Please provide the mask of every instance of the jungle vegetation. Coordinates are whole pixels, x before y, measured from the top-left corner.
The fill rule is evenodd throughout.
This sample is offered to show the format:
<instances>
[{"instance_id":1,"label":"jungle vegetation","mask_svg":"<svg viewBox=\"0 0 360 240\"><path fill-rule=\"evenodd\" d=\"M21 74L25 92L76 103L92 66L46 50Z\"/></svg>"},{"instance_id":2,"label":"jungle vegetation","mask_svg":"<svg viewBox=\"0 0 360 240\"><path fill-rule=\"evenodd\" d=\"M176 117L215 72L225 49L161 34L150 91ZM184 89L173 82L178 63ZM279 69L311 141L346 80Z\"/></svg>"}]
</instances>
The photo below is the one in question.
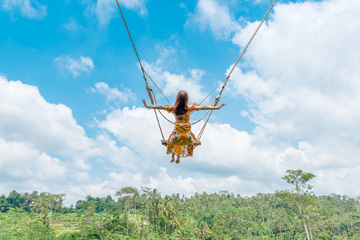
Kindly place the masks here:
<instances>
[{"instance_id":1,"label":"jungle vegetation","mask_svg":"<svg viewBox=\"0 0 360 240\"><path fill-rule=\"evenodd\" d=\"M360 239L360 197L356 198L331 194L327 196L318 196L313 193L312 186L308 183L316 176L311 173L306 173L301 170L288 170L283 178L289 185L290 189L267 194L260 193L254 196L246 197L223 191L216 193L195 193L192 197L187 197L176 194L162 196L157 189L126 187L119 189L115 194L115 200L112 196L102 197L87 196L84 200L78 200L75 205L67 206L63 205L65 194L53 194L44 192L20 193L14 190L8 196L0 195L0 239L59 239L63 240L74 239L185 239L216 239L220 240L229 239L302 239L312 240L317 239Z\"/></svg>"}]
</instances>

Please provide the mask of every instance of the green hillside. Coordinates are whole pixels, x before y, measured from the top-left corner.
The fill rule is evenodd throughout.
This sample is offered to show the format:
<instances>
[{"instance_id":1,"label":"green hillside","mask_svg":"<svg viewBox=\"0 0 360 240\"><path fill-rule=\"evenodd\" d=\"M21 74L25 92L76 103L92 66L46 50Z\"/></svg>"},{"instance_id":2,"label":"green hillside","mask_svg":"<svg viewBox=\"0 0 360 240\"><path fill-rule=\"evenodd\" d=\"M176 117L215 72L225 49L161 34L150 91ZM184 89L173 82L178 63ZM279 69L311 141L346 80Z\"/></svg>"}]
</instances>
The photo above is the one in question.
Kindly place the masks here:
<instances>
[{"instance_id":1,"label":"green hillside","mask_svg":"<svg viewBox=\"0 0 360 240\"><path fill-rule=\"evenodd\" d=\"M311 187L308 183L315 176L310 173L305 173L300 170L293 171L289 170L284 178L291 185L291 189L269 194L258 194L249 198L224 191L216 193L197 193L191 197L187 197L176 194L162 196L156 189L124 187L115 193L116 200L110 196L104 197L95 197L89 196L73 205L67 207L63 206L64 195L58 195L47 193L20 193L13 191L8 196L0 195L0 239L155 239L275 239L360 239L360 199L332 194L327 196L317 196L311 191Z\"/></svg>"}]
</instances>

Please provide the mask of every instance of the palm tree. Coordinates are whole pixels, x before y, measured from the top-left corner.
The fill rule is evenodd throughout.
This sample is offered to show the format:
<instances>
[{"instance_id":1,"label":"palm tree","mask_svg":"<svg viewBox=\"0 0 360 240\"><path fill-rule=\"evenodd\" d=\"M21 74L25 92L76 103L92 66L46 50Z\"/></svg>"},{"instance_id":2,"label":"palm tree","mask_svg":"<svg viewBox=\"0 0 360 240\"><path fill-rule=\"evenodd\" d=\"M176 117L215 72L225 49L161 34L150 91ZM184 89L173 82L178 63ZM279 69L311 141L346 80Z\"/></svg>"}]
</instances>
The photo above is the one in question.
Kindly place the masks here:
<instances>
[{"instance_id":1,"label":"palm tree","mask_svg":"<svg viewBox=\"0 0 360 240\"><path fill-rule=\"evenodd\" d=\"M150 211L151 201L150 197L151 189L147 187L141 187L141 191L142 193L140 197L140 203L141 205L145 205L145 215L147 219L147 223L150 223Z\"/></svg>"},{"instance_id":2,"label":"palm tree","mask_svg":"<svg viewBox=\"0 0 360 240\"><path fill-rule=\"evenodd\" d=\"M207 223L203 221L202 221L196 229L197 238L200 238L202 240L205 238L206 238L211 234L211 230L209 228Z\"/></svg>"},{"instance_id":3,"label":"palm tree","mask_svg":"<svg viewBox=\"0 0 360 240\"><path fill-rule=\"evenodd\" d=\"M149 215L153 218L150 220L152 223L152 219L155 223L156 221L156 230L158 229L158 225L159 209L160 201L161 197L160 193L157 189L153 189L151 193L150 192L150 197L152 205L151 212L152 214Z\"/></svg>"},{"instance_id":4,"label":"palm tree","mask_svg":"<svg viewBox=\"0 0 360 240\"><path fill-rule=\"evenodd\" d=\"M172 202L170 201L169 200L167 196L163 199L163 200L160 206L160 213L159 211L160 216L164 217L165 221L165 233L167 233L167 220L171 217L174 212L174 208Z\"/></svg>"},{"instance_id":5,"label":"palm tree","mask_svg":"<svg viewBox=\"0 0 360 240\"><path fill-rule=\"evenodd\" d=\"M169 223L172 227L172 232L174 232L175 228L178 228L181 224L181 220L182 220L180 215L176 208L174 207L172 210L173 214L171 219L170 219Z\"/></svg>"},{"instance_id":6,"label":"palm tree","mask_svg":"<svg viewBox=\"0 0 360 240\"><path fill-rule=\"evenodd\" d=\"M177 239L186 240L184 239L189 239L187 232L185 228L181 228L177 229L174 233L175 238Z\"/></svg>"}]
</instances>

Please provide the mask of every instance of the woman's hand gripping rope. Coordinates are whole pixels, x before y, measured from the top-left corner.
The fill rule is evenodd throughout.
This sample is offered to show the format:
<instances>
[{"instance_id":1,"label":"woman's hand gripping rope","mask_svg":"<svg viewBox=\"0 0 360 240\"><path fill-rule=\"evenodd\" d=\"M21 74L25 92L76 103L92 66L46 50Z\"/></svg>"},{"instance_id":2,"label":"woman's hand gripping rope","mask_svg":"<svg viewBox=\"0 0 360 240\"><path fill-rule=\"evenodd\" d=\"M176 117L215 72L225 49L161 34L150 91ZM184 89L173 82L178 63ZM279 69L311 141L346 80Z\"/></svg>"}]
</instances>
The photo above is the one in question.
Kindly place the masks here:
<instances>
[{"instance_id":1,"label":"woman's hand gripping rope","mask_svg":"<svg viewBox=\"0 0 360 240\"><path fill-rule=\"evenodd\" d=\"M145 107L151 109L166 110L166 107L161 105L147 105L146 101L143 99L142 100L142 101Z\"/></svg>"},{"instance_id":2,"label":"woman's hand gripping rope","mask_svg":"<svg viewBox=\"0 0 360 240\"><path fill-rule=\"evenodd\" d=\"M146 108L150 108L147 104L145 100L146 99L142 99L142 101L144 105Z\"/></svg>"}]
</instances>

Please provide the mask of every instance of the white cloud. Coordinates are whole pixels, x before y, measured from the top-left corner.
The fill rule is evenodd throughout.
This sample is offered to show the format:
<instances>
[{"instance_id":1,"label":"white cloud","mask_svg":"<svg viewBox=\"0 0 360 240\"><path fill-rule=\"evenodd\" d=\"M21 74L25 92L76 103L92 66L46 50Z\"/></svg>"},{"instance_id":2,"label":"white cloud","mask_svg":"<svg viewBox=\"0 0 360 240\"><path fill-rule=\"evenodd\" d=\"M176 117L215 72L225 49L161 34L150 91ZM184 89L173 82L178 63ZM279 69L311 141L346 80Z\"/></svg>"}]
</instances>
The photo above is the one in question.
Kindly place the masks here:
<instances>
[{"instance_id":1,"label":"white cloud","mask_svg":"<svg viewBox=\"0 0 360 240\"><path fill-rule=\"evenodd\" d=\"M46 6L35 1L27 0L4 0L2 4L2 6L5 10L10 11L15 11L19 10L21 15L26 18L32 19L41 20L45 18L47 14L47 8Z\"/></svg>"},{"instance_id":2,"label":"white cloud","mask_svg":"<svg viewBox=\"0 0 360 240\"><path fill-rule=\"evenodd\" d=\"M358 189L351 182L360 180L354 174L353 169L359 168L360 150L359 152L360 132L359 124L360 118L360 100L359 96L360 86L358 79L360 79L360 37L358 29L360 29L360 2L352 0L340 1L332 1L277 4L271 21L262 27L253 43L246 53L247 67L251 67L257 71L243 73L237 68L231 77L229 86L235 94L241 94L249 103L250 109L246 112L250 118L257 126L255 134L261 133L274 138L292 142L306 143L307 148L300 150L287 150L280 164L292 168L307 168L319 175L317 182L318 190L322 193L334 192L344 194L359 195ZM245 28L235 34L233 42L243 47L258 23L249 23ZM306 162L299 162L298 158L307 159ZM292 157L288 157L286 153L291 153Z\"/></svg>"},{"instance_id":3,"label":"white cloud","mask_svg":"<svg viewBox=\"0 0 360 240\"><path fill-rule=\"evenodd\" d=\"M358 184L360 180L359 176L360 166L356 166L352 168L345 167L347 168L326 169L318 170L317 175L316 183L317 187L321 192L318 194L328 194L329 192L338 194L343 195L349 195L350 192L352 195L358 197L359 195L358 188Z\"/></svg>"},{"instance_id":4,"label":"white cloud","mask_svg":"<svg viewBox=\"0 0 360 240\"><path fill-rule=\"evenodd\" d=\"M63 163L57 159L51 157L45 153L41 153L34 149L29 144L22 142L10 141L8 142L0 138L0 175L2 179L1 182L5 182L9 180L15 180L24 183L28 181L40 181L42 182L47 181L52 183L55 182L59 182L66 176L67 170Z\"/></svg>"},{"instance_id":5,"label":"white cloud","mask_svg":"<svg viewBox=\"0 0 360 240\"><path fill-rule=\"evenodd\" d=\"M196 6L195 13L191 16L187 22L187 25L194 25L200 29L205 30L209 28L213 35L219 39L225 40L229 38L232 34L232 33L240 28L239 24L234 20L230 13L228 6L223 3L224 2L219 2L215 0L199 0Z\"/></svg>"},{"instance_id":6,"label":"white cloud","mask_svg":"<svg viewBox=\"0 0 360 240\"><path fill-rule=\"evenodd\" d=\"M95 145L94 141L87 137L83 128L77 124L72 115L72 110L61 104L53 104L46 102L39 92L38 88L30 85L24 84L19 81L9 81L4 77L0 76L0 137L7 141L25 142L38 149L45 152L53 152L74 157L87 157L95 154L95 149L91 150Z\"/></svg>"},{"instance_id":7,"label":"white cloud","mask_svg":"<svg viewBox=\"0 0 360 240\"><path fill-rule=\"evenodd\" d=\"M110 0L84 0L86 1L82 1L88 5L88 11L89 11L91 15L95 15L97 18L101 26L107 25L110 21L112 19L118 15L119 14L120 14L117 6L115 1ZM123 9L123 7L138 11L140 15L145 15L147 12L145 5L146 0L118 0L119 4Z\"/></svg>"},{"instance_id":8,"label":"white cloud","mask_svg":"<svg viewBox=\"0 0 360 240\"><path fill-rule=\"evenodd\" d=\"M133 155L130 160L120 161L120 165L125 167L126 161L129 167L123 168L127 171L112 172L108 175L112 180L136 187L145 186L159 189L163 193L181 192L189 195L196 192L209 191L217 191L224 189L244 194L253 194L257 192L269 192L282 188L278 181L290 165L288 159L297 159L298 163L302 162L307 163L308 159L305 153L298 149L292 148L280 149L282 148L266 145L257 139L258 137L235 129L226 124L209 123L202 138L202 145L195 150L193 158L183 158L180 165L169 163L170 155L165 155L165 149L160 143L160 135L153 111L141 108L115 110L103 121L99 122L99 127L115 135L120 144L127 146L126 150ZM166 140L171 131L172 125L160 118ZM198 134L202 123L193 126L193 133ZM130 167L133 162L136 168Z\"/></svg>"},{"instance_id":9,"label":"white cloud","mask_svg":"<svg viewBox=\"0 0 360 240\"><path fill-rule=\"evenodd\" d=\"M200 101L204 99L206 95L203 91L203 87L201 84L201 78L205 75L205 71L198 69L189 69L190 76L188 77L183 74L179 74L171 73L168 71L164 70L160 67L156 65L150 64L145 61L143 61L144 68L151 77L152 79L156 79L156 83L160 88L165 96L176 95L181 90L187 91L189 94L189 101L192 102ZM163 98L159 93L159 99ZM154 92L156 90L154 86L153 88Z\"/></svg>"},{"instance_id":10,"label":"white cloud","mask_svg":"<svg viewBox=\"0 0 360 240\"><path fill-rule=\"evenodd\" d=\"M72 115L71 109L63 105L48 103L41 95L36 87L25 84L19 81L9 81L4 77L0 75L0 174L1 178L0 191L4 193L14 190L30 192L34 190L68 194L70 199L75 200L71 194L70 189L76 185L87 184L93 184L94 180L90 176L91 166L89 159L103 156L103 152L99 147L99 142L86 136L84 129L78 125Z\"/></svg>"},{"instance_id":11,"label":"white cloud","mask_svg":"<svg viewBox=\"0 0 360 240\"><path fill-rule=\"evenodd\" d=\"M110 88L107 83L101 82L99 82L95 84L95 89L92 89L93 92L97 92L103 95L105 95L108 101L114 101L119 103L122 102L127 103L129 99L130 100L134 101L136 98L136 94L134 93L129 89L123 89L126 91L119 91L118 89L114 88Z\"/></svg>"},{"instance_id":12,"label":"white cloud","mask_svg":"<svg viewBox=\"0 0 360 240\"><path fill-rule=\"evenodd\" d=\"M61 66L66 68L70 71L74 78L76 78L80 76L83 72L88 73L94 68L93 60L89 57L85 57L81 56L79 60L76 60L68 56L60 56L62 57L58 57L53 60Z\"/></svg>"},{"instance_id":13,"label":"white cloud","mask_svg":"<svg viewBox=\"0 0 360 240\"><path fill-rule=\"evenodd\" d=\"M109 176L112 182L120 182L124 183L124 186L130 186L137 187L141 186L146 187L155 188L164 195L176 193L184 194L189 197L197 192L217 192L220 190L227 190L236 193L240 192L245 195L245 194L249 195L254 194L253 189L257 189L263 192L269 192L269 189L266 189L267 186L262 186L261 182L249 181L243 180L237 176L206 176L186 177L181 175L175 176L169 172L169 168L160 167L160 173L155 177L145 177L139 174L132 174L128 172L120 173L110 173Z\"/></svg>"},{"instance_id":14,"label":"white cloud","mask_svg":"<svg viewBox=\"0 0 360 240\"><path fill-rule=\"evenodd\" d=\"M251 105L255 107L250 110L253 121L269 133L279 135L291 139L301 138L314 139L329 136L340 138L347 136L357 137L360 132L358 125L360 118L360 113L354 109L360 108L360 100L358 96L360 72L360 35L352 34L360 28L360 18L357 13L360 8L360 4L356 1L349 0L345 1L310 2L286 5L280 3L275 9L275 14L272 21L262 29L253 45L249 49L246 56L251 60L251 64L260 76L254 77L254 73L243 74L237 68L231 80L235 91L240 94L244 94ZM249 24L245 29L237 34L234 41L242 46L246 43L248 29L253 29L254 24Z\"/></svg>"},{"instance_id":15,"label":"white cloud","mask_svg":"<svg viewBox=\"0 0 360 240\"><path fill-rule=\"evenodd\" d=\"M243 95L249 103L251 108L249 112L252 120L269 134L284 136L289 139L295 138L308 138L312 136L335 135L358 135L359 131L357 125L360 115L354 110L359 107L358 91L359 87L360 57L359 34L355 34L360 27L358 11L360 7L358 1L351 0L343 1L332 1L277 4L270 19L261 29L245 55L246 61L246 67L251 67L256 70L245 74L238 69L233 73L230 83L233 89L233 93ZM206 2L199 2L196 18L207 19L201 23L206 27L210 27L216 37L220 31L212 23L217 18L205 12L212 12L205 10L218 3L212 1ZM232 41L243 48L259 22L249 23L245 28L234 31L235 35ZM226 24L220 24L222 32L239 23L232 20L228 11L224 11L227 18ZM219 6L220 10L227 7Z\"/></svg>"},{"instance_id":16,"label":"white cloud","mask_svg":"<svg viewBox=\"0 0 360 240\"><path fill-rule=\"evenodd\" d=\"M293 147L286 143L262 134L262 131L255 131L253 135L243 131L238 131L227 124L209 123L202 138L202 145L195 149L194 158L184 158L179 165L169 163L170 156L165 154L165 148L161 146L159 141L160 135L157 128L155 118L151 110L141 108L125 109L116 110L108 115L107 119L99 123L100 127L114 134L120 143L128 146L127 151L131 152L132 158L137 168L125 167L127 160L122 163L126 171L114 171L109 174L110 182L114 180L120 181L125 185L129 185L137 187L144 186L156 188L165 194L176 192L184 193L188 195L201 191L214 192L224 189L237 193L250 195L259 192L271 192L288 187L281 179L287 169L302 169L308 172L312 172L318 175L315 186L318 193L327 194L331 192L344 193L344 191L337 191L346 183L346 179L353 181L360 181L360 176L353 174L347 178L345 174L350 172L355 173L350 169L359 167L360 152L356 145L351 145L347 142L340 143L337 139L322 139L321 143L310 141L300 141L297 146ZM166 139L171 131L172 125L161 120ZM346 194L355 196L359 193L353 184L348 186ZM201 124L193 126L193 133L198 134ZM337 169L342 169L342 175L329 174ZM329 181L334 183L331 187L324 187ZM151 169L150 173L146 169Z\"/></svg>"},{"instance_id":17,"label":"white cloud","mask_svg":"<svg viewBox=\"0 0 360 240\"><path fill-rule=\"evenodd\" d=\"M159 131L153 111L150 111L143 108L136 108L130 109L127 107L115 110L107 115L106 120L99 122L99 128L102 128L115 135L118 140L133 150L143 158L147 159L148 156L152 156L156 158L161 158L163 155L163 147L159 144L161 135ZM164 125L168 127L164 129L164 132L170 133L170 126ZM163 126L166 120L160 119ZM166 112L165 114L169 116Z\"/></svg>"},{"instance_id":18,"label":"white cloud","mask_svg":"<svg viewBox=\"0 0 360 240\"><path fill-rule=\"evenodd\" d=\"M64 24L63 27L68 30L71 31L77 31L83 29L83 27L79 25L79 24L75 19L71 18L70 18L67 23Z\"/></svg>"},{"instance_id":19,"label":"white cloud","mask_svg":"<svg viewBox=\"0 0 360 240\"><path fill-rule=\"evenodd\" d=\"M136 172L141 164L141 160L138 154L136 153L127 146L123 146L121 147L117 146L117 142L109 137L108 135L100 135L96 137L99 143L102 150L102 157L121 169L129 169L127 170Z\"/></svg>"},{"instance_id":20,"label":"white cloud","mask_svg":"<svg viewBox=\"0 0 360 240\"><path fill-rule=\"evenodd\" d=\"M174 55L176 54L176 50L172 47L166 47L162 45L158 44L155 47L155 48L160 54L159 58L157 59L156 64L157 65L170 64L168 63L172 64L176 63L174 59Z\"/></svg>"}]
</instances>

